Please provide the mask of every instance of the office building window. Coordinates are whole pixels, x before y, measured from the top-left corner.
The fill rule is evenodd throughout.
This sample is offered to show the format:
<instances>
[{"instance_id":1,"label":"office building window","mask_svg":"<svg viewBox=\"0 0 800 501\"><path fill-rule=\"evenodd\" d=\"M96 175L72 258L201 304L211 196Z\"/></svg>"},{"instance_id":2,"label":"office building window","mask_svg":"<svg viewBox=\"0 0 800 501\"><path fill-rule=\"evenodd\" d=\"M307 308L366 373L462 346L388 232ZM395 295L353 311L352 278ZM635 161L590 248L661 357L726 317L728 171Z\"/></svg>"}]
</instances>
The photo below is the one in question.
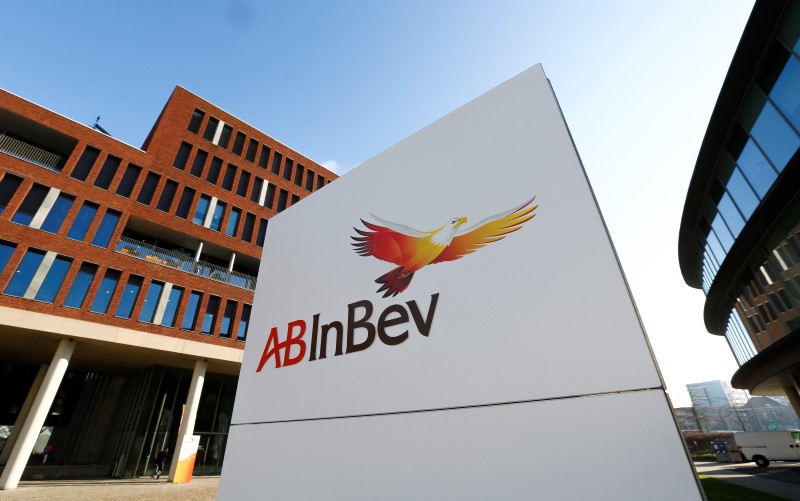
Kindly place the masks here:
<instances>
[{"instance_id":1,"label":"office building window","mask_svg":"<svg viewBox=\"0 0 800 501\"><path fill-rule=\"evenodd\" d=\"M138 320L142 322L152 323L164 287L164 283L156 281L152 281L149 286L140 313Z\"/></svg>"},{"instance_id":2,"label":"office building window","mask_svg":"<svg viewBox=\"0 0 800 501\"><path fill-rule=\"evenodd\" d=\"M52 304L64 281L64 279L73 261L71 258L58 255L51 265L34 299L40 301Z\"/></svg>"},{"instance_id":3,"label":"office building window","mask_svg":"<svg viewBox=\"0 0 800 501\"><path fill-rule=\"evenodd\" d=\"M255 158L259 142L252 138L249 141L248 148L246 154L246 160L250 162L255 162Z\"/></svg>"},{"instance_id":4,"label":"office building window","mask_svg":"<svg viewBox=\"0 0 800 501\"><path fill-rule=\"evenodd\" d=\"M16 248L16 244L12 242L4 241L0 240L0 272L4 270L14 252Z\"/></svg>"},{"instance_id":5,"label":"office building window","mask_svg":"<svg viewBox=\"0 0 800 501\"><path fill-rule=\"evenodd\" d=\"M142 187L137 198L137 202L146 205L150 205L155 192L160 181L161 176L153 172L149 172L146 177Z\"/></svg>"},{"instance_id":6,"label":"office building window","mask_svg":"<svg viewBox=\"0 0 800 501\"><path fill-rule=\"evenodd\" d=\"M175 159L172 166L180 170L184 170L186 166L192 147L189 143L182 142L176 155Z\"/></svg>"},{"instance_id":7,"label":"office building window","mask_svg":"<svg viewBox=\"0 0 800 501\"><path fill-rule=\"evenodd\" d=\"M263 145L262 148L258 163L259 167L265 169L267 168L268 160L271 149L265 145Z\"/></svg>"},{"instance_id":8,"label":"office building window","mask_svg":"<svg viewBox=\"0 0 800 501\"><path fill-rule=\"evenodd\" d=\"M274 201L275 197L275 190L276 188L274 184L270 183L268 185L264 203L264 207L271 209L273 208Z\"/></svg>"},{"instance_id":9,"label":"office building window","mask_svg":"<svg viewBox=\"0 0 800 501\"><path fill-rule=\"evenodd\" d=\"M179 287L173 286L170 292L166 307L161 321L161 325L167 327L174 327L176 315L183 293L183 289Z\"/></svg>"},{"instance_id":10,"label":"office building window","mask_svg":"<svg viewBox=\"0 0 800 501\"><path fill-rule=\"evenodd\" d=\"M187 219L193 200L195 193L196 193L194 189L185 186L183 192L179 201L178 207L176 211L176 216L185 219Z\"/></svg>"},{"instance_id":11,"label":"office building window","mask_svg":"<svg viewBox=\"0 0 800 501\"><path fill-rule=\"evenodd\" d=\"M279 195L278 199L277 212L281 212L286 209L288 197L288 193L285 189L280 189Z\"/></svg>"},{"instance_id":12,"label":"office building window","mask_svg":"<svg viewBox=\"0 0 800 501\"><path fill-rule=\"evenodd\" d=\"M191 175L200 178L202 174L208 155L206 151L202 150L198 150L194 158L190 172Z\"/></svg>"},{"instance_id":13,"label":"office building window","mask_svg":"<svg viewBox=\"0 0 800 501\"><path fill-rule=\"evenodd\" d=\"M223 127L219 140L217 144L223 148L227 148L229 143L230 137L232 133L232 126L225 124Z\"/></svg>"},{"instance_id":14,"label":"office building window","mask_svg":"<svg viewBox=\"0 0 800 501\"><path fill-rule=\"evenodd\" d=\"M305 184L305 190L309 192L313 190L313 186L315 174L314 170L308 169Z\"/></svg>"},{"instance_id":15,"label":"office building window","mask_svg":"<svg viewBox=\"0 0 800 501\"><path fill-rule=\"evenodd\" d=\"M212 295L210 295L203 318L201 329L201 333L206 334L211 334L214 329L219 310L220 302L220 297Z\"/></svg>"},{"instance_id":16,"label":"office building window","mask_svg":"<svg viewBox=\"0 0 800 501\"><path fill-rule=\"evenodd\" d=\"M226 303L220 328L220 337L229 338L231 334L231 329L238 305L236 301L231 300L227 300Z\"/></svg>"},{"instance_id":17,"label":"office building window","mask_svg":"<svg viewBox=\"0 0 800 501\"><path fill-rule=\"evenodd\" d=\"M6 173L0 182L0 212L1 214L16 192L22 181L22 178Z\"/></svg>"},{"instance_id":18,"label":"office building window","mask_svg":"<svg viewBox=\"0 0 800 501\"><path fill-rule=\"evenodd\" d=\"M291 196L291 204L292 206L299 201L299 195L293 194Z\"/></svg>"},{"instance_id":19,"label":"office building window","mask_svg":"<svg viewBox=\"0 0 800 501\"><path fill-rule=\"evenodd\" d=\"M206 216L208 212L211 200L211 196L203 194L200 198L192 221L194 224L203 225Z\"/></svg>"},{"instance_id":20,"label":"office building window","mask_svg":"<svg viewBox=\"0 0 800 501\"><path fill-rule=\"evenodd\" d=\"M238 196L245 197L247 196L247 192L250 180L250 173L246 171L242 171L241 175L240 175L236 193Z\"/></svg>"},{"instance_id":21,"label":"office building window","mask_svg":"<svg viewBox=\"0 0 800 501\"><path fill-rule=\"evenodd\" d=\"M204 132L203 138L209 141L213 141L214 137L215 137L217 128L219 124L219 120L213 116L209 118L209 119Z\"/></svg>"},{"instance_id":22,"label":"office building window","mask_svg":"<svg viewBox=\"0 0 800 501\"><path fill-rule=\"evenodd\" d=\"M48 212L40 228L43 231L55 234L59 231L71 208L75 199L73 196L61 193L57 198Z\"/></svg>"},{"instance_id":23,"label":"office building window","mask_svg":"<svg viewBox=\"0 0 800 501\"><path fill-rule=\"evenodd\" d=\"M234 207L232 209L227 222L226 229L226 235L233 237L235 236L237 231L238 227L239 220L241 216L241 209Z\"/></svg>"},{"instance_id":24,"label":"office building window","mask_svg":"<svg viewBox=\"0 0 800 501\"><path fill-rule=\"evenodd\" d=\"M92 241L92 245L104 248L107 247L120 219L121 213L109 209L104 215Z\"/></svg>"},{"instance_id":25,"label":"office building window","mask_svg":"<svg viewBox=\"0 0 800 501\"><path fill-rule=\"evenodd\" d=\"M245 134L240 131L238 131L235 138L234 143L232 150L233 153L240 156L243 150L244 143L246 138Z\"/></svg>"},{"instance_id":26,"label":"office building window","mask_svg":"<svg viewBox=\"0 0 800 501\"><path fill-rule=\"evenodd\" d=\"M121 273L119 270L107 269L90 308L90 312L105 314L107 311L112 298L115 292Z\"/></svg>"},{"instance_id":27,"label":"office building window","mask_svg":"<svg viewBox=\"0 0 800 501\"><path fill-rule=\"evenodd\" d=\"M98 175L93 184L97 187L101 189L107 190L111 184L118 169L121 162L121 159L111 155L108 155Z\"/></svg>"},{"instance_id":28,"label":"office building window","mask_svg":"<svg viewBox=\"0 0 800 501\"><path fill-rule=\"evenodd\" d=\"M261 192L263 188L264 179L256 176L254 180L253 186L251 192L250 200L255 203L259 203Z\"/></svg>"},{"instance_id":29,"label":"office building window","mask_svg":"<svg viewBox=\"0 0 800 501\"><path fill-rule=\"evenodd\" d=\"M218 180L221 169L222 164L223 160L217 157L213 157L210 166L206 179L209 183L216 184Z\"/></svg>"},{"instance_id":30,"label":"office building window","mask_svg":"<svg viewBox=\"0 0 800 501\"><path fill-rule=\"evenodd\" d=\"M202 300L202 293L197 291L191 291L181 327L181 329L188 330L194 330L196 325L197 318L200 304Z\"/></svg>"},{"instance_id":31,"label":"office building window","mask_svg":"<svg viewBox=\"0 0 800 501\"><path fill-rule=\"evenodd\" d=\"M99 266L91 263L83 263L73 281L63 305L71 308L81 308Z\"/></svg>"},{"instance_id":32,"label":"office building window","mask_svg":"<svg viewBox=\"0 0 800 501\"><path fill-rule=\"evenodd\" d=\"M303 178L305 170L304 166L300 164L298 164L295 172L294 183L294 184L298 186L302 186Z\"/></svg>"},{"instance_id":33,"label":"office building window","mask_svg":"<svg viewBox=\"0 0 800 501\"><path fill-rule=\"evenodd\" d=\"M74 240L83 241L94 218L100 206L88 201L83 204L70 229L66 237Z\"/></svg>"},{"instance_id":34,"label":"office building window","mask_svg":"<svg viewBox=\"0 0 800 501\"><path fill-rule=\"evenodd\" d=\"M239 322L237 334L237 340L242 341L246 340L247 332L248 330L251 311L251 305L245 304L242 309L242 311Z\"/></svg>"},{"instance_id":35,"label":"office building window","mask_svg":"<svg viewBox=\"0 0 800 501\"><path fill-rule=\"evenodd\" d=\"M4 294L12 296L21 297L24 295L43 260L45 256L45 252L40 250L29 248L23 257L14 274L5 289Z\"/></svg>"},{"instance_id":36,"label":"office building window","mask_svg":"<svg viewBox=\"0 0 800 501\"><path fill-rule=\"evenodd\" d=\"M246 212L241 239L246 242L250 242L251 241L255 223L255 215Z\"/></svg>"},{"instance_id":37,"label":"office building window","mask_svg":"<svg viewBox=\"0 0 800 501\"><path fill-rule=\"evenodd\" d=\"M277 175L279 175L282 162L282 156L280 153L276 152L273 155L273 160L271 168L271 173Z\"/></svg>"},{"instance_id":38,"label":"office building window","mask_svg":"<svg viewBox=\"0 0 800 501\"><path fill-rule=\"evenodd\" d=\"M95 162L99 155L100 150L97 149L90 146L87 146L70 174L71 177L80 181L85 181L88 175L91 171Z\"/></svg>"},{"instance_id":39,"label":"office building window","mask_svg":"<svg viewBox=\"0 0 800 501\"><path fill-rule=\"evenodd\" d=\"M262 218L260 221L257 236L256 243L259 247L263 247L268 223L268 220Z\"/></svg>"},{"instance_id":40,"label":"office building window","mask_svg":"<svg viewBox=\"0 0 800 501\"><path fill-rule=\"evenodd\" d=\"M128 164L116 191L116 194L126 198L129 198L134 188L142 169L142 168L133 164Z\"/></svg>"},{"instance_id":41,"label":"office building window","mask_svg":"<svg viewBox=\"0 0 800 501\"><path fill-rule=\"evenodd\" d=\"M30 224L49 191L47 187L35 183L30 189L22 203L10 221L27 226Z\"/></svg>"},{"instance_id":42,"label":"office building window","mask_svg":"<svg viewBox=\"0 0 800 501\"><path fill-rule=\"evenodd\" d=\"M224 216L226 205L225 203L218 200L215 206L209 228L214 231L220 231L221 227L222 220Z\"/></svg>"},{"instance_id":43,"label":"office building window","mask_svg":"<svg viewBox=\"0 0 800 501\"><path fill-rule=\"evenodd\" d=\"M317 190L323 187L325 182L325 181L324 177L318 174L317 177L317 184L316 188Z\"/></svg>"},{"instance_id":44,"label":"office building window","mask_svg":"<svg viewBox=\"0 0 800 501\"><path fill-rule=\"evenodd\" d=\"M115 315L116 317L125 318L130 318L133 309L139 294L143 281L143 277L134 275L130 275L119 302Z\"/></svg>"},{"instance_id":45,"label":"office building window","mask_svg":"<svg viewBox=\"0 0 800 501\"><path fill-rule=\"evenodd\" d=\"M190 119L188 127L188 131L196 134L199 132L201 124L205 114L202 110L195 109Z\"/></svg>"},{"instance_id":46,"label":"office building window","mask_svg":"<svg viewBox=\"0 0 800 501\"><path fill-rule=\"evenodd\" d=\"M228 164L226 170L221 187L227 191L231 191L236 174L237 168L234 164Z\"/></svg>"},{"instance_id":47,"label":"office building window","mask_svg":"<svg viewBox=\"0 0 800 501\"><path fill-rule=\"evenodd\" d=\"M157 207L158 210L166 212L169 212L171 206L175 196L177 190L178 184L176 181L168 179L165 184L158 202Z\"/></svg>"},{"instance_id":48,"label":"office building window","mask_svg":"<svg viewBox=\"0 0 800 501\"><path fill-rule=\"evenodd\" d=\"M285 162L284 170L283 172L283 176L284 180L289 181L291 180L293 167L293 160L288 158L287 158Z\"/></svg>"}]
</instances>

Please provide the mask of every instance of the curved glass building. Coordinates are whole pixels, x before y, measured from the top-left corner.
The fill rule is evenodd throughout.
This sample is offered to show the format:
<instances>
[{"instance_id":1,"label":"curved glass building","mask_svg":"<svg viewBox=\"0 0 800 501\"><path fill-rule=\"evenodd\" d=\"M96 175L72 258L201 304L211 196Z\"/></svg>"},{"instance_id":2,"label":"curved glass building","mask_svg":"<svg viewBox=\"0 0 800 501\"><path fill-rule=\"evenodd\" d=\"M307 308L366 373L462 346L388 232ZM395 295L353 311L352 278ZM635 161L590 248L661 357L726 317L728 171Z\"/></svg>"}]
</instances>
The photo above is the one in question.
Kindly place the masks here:
<instances>
[{"instance_id":1,"label":"curved glass building","mask_svg":"<svg viewBox=\"0 0 800 501\"><path fill-rule=\"evenodd\" d=\"M732 378L733 386L763 395L787 395L796 411L800 414L800 154L800 1L757 1L750 17L722 88L701 147L685 203L679 236L679 257L682 274L687 284L703 290L706 295L704 318L708 331L725 337L740 367Z\"/></svg>"}]
</instances>

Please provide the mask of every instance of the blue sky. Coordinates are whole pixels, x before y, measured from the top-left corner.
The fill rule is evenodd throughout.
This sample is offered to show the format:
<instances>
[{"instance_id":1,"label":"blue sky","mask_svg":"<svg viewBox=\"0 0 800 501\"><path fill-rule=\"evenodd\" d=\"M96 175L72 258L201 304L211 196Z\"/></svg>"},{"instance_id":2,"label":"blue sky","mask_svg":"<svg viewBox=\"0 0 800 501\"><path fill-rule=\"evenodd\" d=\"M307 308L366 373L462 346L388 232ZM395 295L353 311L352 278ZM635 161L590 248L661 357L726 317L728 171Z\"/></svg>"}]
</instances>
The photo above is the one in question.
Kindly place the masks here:
<instances>
[{"instance_id":1,"label":"blue sky","mask_svg":"<svg viewBox=\"0 0 800 501\"><path fill-rule=\"evenodd\" d=\"M0 64L0 87L88 125L100 114L100 124L119 139L139 147L175 85L181 85L313 159L344 172L534 64L542 63L561 105L609 229L664 376L677 406L686 402L683 384L730 377L737 367L724 340L707 334L702 322L703 294L684 285L677 264L677 234L686 191L706 126L753 2L736 0L651 2L631 1L384 1L215 1L67 2L13 2L4 6L3 60Z\"/></svg>"}]
</instances>

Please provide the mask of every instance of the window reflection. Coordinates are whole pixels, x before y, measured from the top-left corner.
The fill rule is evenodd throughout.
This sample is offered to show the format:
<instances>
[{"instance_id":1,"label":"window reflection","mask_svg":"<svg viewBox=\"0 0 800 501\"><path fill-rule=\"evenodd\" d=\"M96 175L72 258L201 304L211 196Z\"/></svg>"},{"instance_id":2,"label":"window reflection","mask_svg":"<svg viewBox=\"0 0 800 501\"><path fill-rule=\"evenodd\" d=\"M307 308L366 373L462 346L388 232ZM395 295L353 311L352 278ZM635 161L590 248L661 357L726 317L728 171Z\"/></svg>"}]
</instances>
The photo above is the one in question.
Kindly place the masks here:
<instances>
[{"instance_id":1,"label":"window reflection","mask_svg":"<svg viewBox=\"0 0 800 501\"><path fill-rule=\"evenodd\" d=\"M734 297L726 333L731 346L740 346L740 354L736 358L740 364L800 327L800 222L786 232L778 230L766 241L778 243L762 249L763 262L742 275L738 294ZM787 221L796 221L800 205L796 205L786 216Z\"/></svg>"}]
</instances>

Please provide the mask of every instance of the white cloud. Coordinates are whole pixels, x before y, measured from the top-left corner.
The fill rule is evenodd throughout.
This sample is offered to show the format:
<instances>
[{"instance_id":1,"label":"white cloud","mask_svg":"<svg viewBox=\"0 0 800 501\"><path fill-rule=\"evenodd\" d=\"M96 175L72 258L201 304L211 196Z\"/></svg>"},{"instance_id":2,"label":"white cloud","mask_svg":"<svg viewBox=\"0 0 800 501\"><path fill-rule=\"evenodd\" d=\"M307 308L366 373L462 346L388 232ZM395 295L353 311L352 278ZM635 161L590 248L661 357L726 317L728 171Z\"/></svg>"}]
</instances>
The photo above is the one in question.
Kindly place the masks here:
<instances>
[{"instance_id":1,"label":"white cloud","mask_svg":"<svg viewBox=\"0 0 800 501\"><path fill-rule=\"evenodd\" d=\"M344 165L334 160L326 160L320 164L327 169L335 173L340 176L352 169L353 168Z\"/></svg>"}]
</instances>

